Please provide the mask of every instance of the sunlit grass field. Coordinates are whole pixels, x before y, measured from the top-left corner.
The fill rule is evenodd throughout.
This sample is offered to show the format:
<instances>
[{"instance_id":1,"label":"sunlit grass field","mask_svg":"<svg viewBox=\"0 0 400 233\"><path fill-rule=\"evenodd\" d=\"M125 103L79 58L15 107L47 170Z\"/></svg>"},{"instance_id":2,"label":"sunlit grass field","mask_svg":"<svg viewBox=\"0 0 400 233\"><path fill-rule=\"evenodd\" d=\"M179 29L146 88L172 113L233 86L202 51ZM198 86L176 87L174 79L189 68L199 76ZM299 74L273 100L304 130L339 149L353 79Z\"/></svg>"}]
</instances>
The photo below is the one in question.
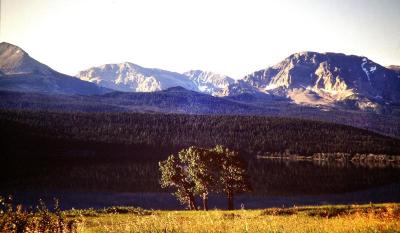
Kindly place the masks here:
<instances>
[{"instance_id":1,"label":"sunlit grass field","mask_svg":"<svg viewBox=\"0 0 400 233\"><path fill-rule=\"evenodd\" d=\"M262 210L247 210L225 211L218 210L204 211L148 211L140 210L130 211L127 209L118 209L113 213L106 213L93 210L74 210L65 212L67 217L77 219L76 228L77 232L122 232L219 232L400 232L400 204L381 204L377 205L357 205L345 206L343 205L331 206L279 208L274 208Z\"/></svg>"}]
</instances>

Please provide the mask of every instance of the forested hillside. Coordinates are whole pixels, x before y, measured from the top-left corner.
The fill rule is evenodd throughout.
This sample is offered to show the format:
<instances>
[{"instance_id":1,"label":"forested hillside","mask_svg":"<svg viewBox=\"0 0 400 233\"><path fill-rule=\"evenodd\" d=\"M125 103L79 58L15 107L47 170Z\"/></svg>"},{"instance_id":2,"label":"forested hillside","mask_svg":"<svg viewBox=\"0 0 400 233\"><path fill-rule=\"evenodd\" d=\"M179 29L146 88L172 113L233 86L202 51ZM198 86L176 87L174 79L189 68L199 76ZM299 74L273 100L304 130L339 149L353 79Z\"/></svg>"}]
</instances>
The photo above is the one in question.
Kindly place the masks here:
<instances>
[{"instance_id":1,"label":"forested hillside","mask_svg":"<svg viewBox=\"0 0 400 233\"><path fill-rule=\"evenodd\" d=\"M280 151L288 151L305 155L320 152L372 153L395 154L400 154L400 140L384 136L364 130L337 124L297 119L255 116L222 116L200 115L158 114L124 113L77 113L34 111L10 111L2 110L0 114L0 121L3 131L1 135L2 144L2 150L6 150L14 145L16 150L20 150L19 145L30 145L29 141L35 141L35 145L40 147L42 151L49 147L49 142L70 140L78 144L83 148L93 144L110 145L113 149L108 156L118 156L116 145L122 145L119 147L134 146L141 148L154 148L175 151L181 148L193 145L204 147L209 147L220 144L253 156L258 153ZM68 151L74 151L74 145L70 143ZM27 141L22 144L21 140Z\"/></svg>"},{"instance_id":2,"label":"forested hillside","mask_svg":"<svg viewBox=\"0 0 400 233\"><path fill-rule=\"evenodd\" d=\"M264 95L255 95L245 94L231 97L219 98L186 90L182 88L172 88L164 91L149 93L127 93L115 92L103 95L90 96L68 95L52 95L37 93L28 93L0 91L0 109L30 110L39 111L87 112L129 112L152 113L169 113L192 114L215 115L251 115L285 117L289 117L324 121L347 125L365 129L391 136L400 137L400 117L395 115L377 114L368 112L354 111L344 111L337 109L327 109L323 110L316 108L296 105L283 98L274 98Z\"/></svg>"}]
</instances>

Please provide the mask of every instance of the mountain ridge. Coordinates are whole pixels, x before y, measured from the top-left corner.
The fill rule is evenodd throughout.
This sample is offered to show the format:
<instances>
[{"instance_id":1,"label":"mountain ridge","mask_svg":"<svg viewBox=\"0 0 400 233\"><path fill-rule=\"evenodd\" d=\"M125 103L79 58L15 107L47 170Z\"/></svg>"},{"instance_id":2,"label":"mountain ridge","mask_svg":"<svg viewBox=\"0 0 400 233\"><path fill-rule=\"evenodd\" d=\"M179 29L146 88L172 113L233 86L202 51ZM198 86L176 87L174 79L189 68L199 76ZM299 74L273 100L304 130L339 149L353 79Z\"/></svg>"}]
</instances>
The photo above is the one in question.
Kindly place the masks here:
<instances>
[{"instance_id":1,"label":"mountain ridge","mask_svg":"<svg viewBox=\"0 0 400 233\"><path fill-rule=\"evenodd\" d=\"M400 110L400 75L396 66L384 67L364 57L339 53L332 53L304 52L294 53L275 65L254 72L239 80L235 80L227 76L207 71L197 70L188 71L182 74L165 70L153 68L147 68L128 62L98 66L80 72L78 78L62 74L39 62L32 58L23 49L3 41L0 45L0 90L10 91L35 92L58 94L72 94L96 95L106 93L115 90L127 92L151 92L163 90L173 87L180 86L186 89L219 97L227 97L234 101L257 106L268 106L273 101L285 101L301 106L315 107L325 111L331 109L357 110L388 114L398 114Z\"/></svg>"},{"instance_id":2,"label":"mountain ridge","mask_svg":"<svg viewBox=\"0 0 400 233\"><path fill-rule=\"evenodd\" d=\"M125 63L106 64L101 66L93 67L83 71L81 71L76 75L79 79L97 84L97 85L109 88L119 91L132 92L150 92L163 90L169 88L169 87L180 86L190 90L198 90L195 84L185 76L176 72L174 72L153 68L146 68L130 62L123 62Z\"/></svg>"},{"instance_id":3,"label":"mountain ridge","mask_svg":"<svg viewBox=\"0 0 400 233\"><path fill-rule=\"evenodd\" d=\"M44 74L53 72L51 68L31 58L28 53L19 47L9 43L5 42L0 42L0 67L3 74L13 74L36 73L40 73Z\"/></svg>"},{"instance_id":4,"label":"mountain ridge","mask_svg":"<svg viewBox=\"0 0 400 233\"><path fill-rule=\"evenodd\" d=\"M391 66L387 66L387 68L394 71L399 75L400 75L400 65L389 65Z\"/></svg>"},{"instance_id":5,"label":"mountain ridge","mask_svg":"<svg viewBox=\"0 0 400 233\"><path fill-rule=\"evenodd\" d=\"M382 105L400 102L400 79L396 76L395 72L384 67L364 57L334 53L301 52L293 54L273 66L252 73L246 76L241 80L234 84L229 86L226 95L234 95L245 93L263 92L263 93L287 97L297 104L319 106L338 106L349 100L357 100L354 107L363 110L369 109L376 110Z\"/></svg>"},{"instance_id":6,"label":"mountain ridge","mask_svg":"<svg viewBox=\"0 0 400 233\"><path fill-rule=\"evenodd\" d=\"M37 92L57 94L100 94L105 93L109 90L95 85L91 83L82 81L74 77L60 73L41 63L29 56L29 54L17 46L11 44L3 41L0 45L0 90L4 90L26 92Z\"/></svg>"}]
</instances>

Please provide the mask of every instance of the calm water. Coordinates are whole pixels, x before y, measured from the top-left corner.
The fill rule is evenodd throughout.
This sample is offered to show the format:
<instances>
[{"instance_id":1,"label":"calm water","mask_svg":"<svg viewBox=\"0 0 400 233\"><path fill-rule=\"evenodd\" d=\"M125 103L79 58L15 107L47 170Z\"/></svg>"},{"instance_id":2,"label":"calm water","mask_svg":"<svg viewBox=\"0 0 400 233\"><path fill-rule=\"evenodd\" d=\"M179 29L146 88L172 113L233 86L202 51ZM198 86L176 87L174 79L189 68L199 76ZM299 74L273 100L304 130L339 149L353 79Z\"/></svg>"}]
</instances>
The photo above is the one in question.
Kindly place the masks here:
<instances>
[{"instance_id":1,"label":"calm water","mask_svg":"<svg viewBox=\"0 0 400 233\"><path fill-rule=\"evenodd\" d=\"M257 159L249 162L249 171L254 190L258 193L277 195L303 195L326 194L350 192L378 187L395 183L400 183L400 170L399 166L391 164L365 163L359 163L345 162L341 163L335 162L274 160L264 159Z\"/></svg>"},{"instance_id":2,"label":"calm water","mask_svg":"<svg viewBox=\"0 0 400 233\"><path fill-rule=\"evenodd\" d=\"M158 182L158 171L156 162L130 162L126 161L112 162L96 162L92 161L75 163L50 164L42 162L41 169L25 170L23 176L13 174L10 168L7 179L3 177L2 187L0 191L2 196L12 194L16 202L34 206L40 198L51 204L53 197L59 198L63 208L98 208L116 205L129 205L155 209L180 209L184 208L168 193L160 188ZM263 208L275 206L310 205L319 204L345 204L377 202L400 202L400 170L398 166L378 164L328 163L320 163L309 161L287 161L260 159L249 161L249 178L254 189L253 193L238 195L234 201L237 208L243 204L245 208ZM210 207L225 208L225 198L221 196L211 196Z\"/></svg>"}]
</instances>

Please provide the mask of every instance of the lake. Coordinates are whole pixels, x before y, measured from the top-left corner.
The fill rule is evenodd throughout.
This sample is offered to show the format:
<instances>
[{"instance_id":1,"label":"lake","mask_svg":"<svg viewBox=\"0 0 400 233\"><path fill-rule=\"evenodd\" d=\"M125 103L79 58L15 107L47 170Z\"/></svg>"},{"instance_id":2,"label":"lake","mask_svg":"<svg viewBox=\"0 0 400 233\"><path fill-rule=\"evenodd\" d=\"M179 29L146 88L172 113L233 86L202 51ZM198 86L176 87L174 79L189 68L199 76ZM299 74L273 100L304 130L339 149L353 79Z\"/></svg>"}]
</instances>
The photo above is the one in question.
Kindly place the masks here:
<instances>
[{"instance_id":1,"label":"lake","mask_svg":"<svg viewBox=\"0 0 400 233\"><path fill-rule=\"evenodd\" d=\"M158 184L158 171L156 162L115 161L78 163L68 162L54 164L50 162L41 161L41 167L31 166L31 170L24 170L24 177L16 170L9 170L8 177L3 177L1 195L6 196L10 194L14 197L15 202L27 205L35 205L39 199L43 199L46 203L51 204L54 197L60 199L63 208L99 208L116 205L129 205L152 209L184 209L167 190L162 190ZM253 187L252 193L238 195L235 199L235 207L259 208L301 205L341 204L392 202L400 202L400 168L395 164L366 164L346 162L299 161L260 159L253 159L248 162L249 177ZM222 196L212 195L210 199L210 208L225 208L226 199Z\"/></svg>"}]
</instances>

